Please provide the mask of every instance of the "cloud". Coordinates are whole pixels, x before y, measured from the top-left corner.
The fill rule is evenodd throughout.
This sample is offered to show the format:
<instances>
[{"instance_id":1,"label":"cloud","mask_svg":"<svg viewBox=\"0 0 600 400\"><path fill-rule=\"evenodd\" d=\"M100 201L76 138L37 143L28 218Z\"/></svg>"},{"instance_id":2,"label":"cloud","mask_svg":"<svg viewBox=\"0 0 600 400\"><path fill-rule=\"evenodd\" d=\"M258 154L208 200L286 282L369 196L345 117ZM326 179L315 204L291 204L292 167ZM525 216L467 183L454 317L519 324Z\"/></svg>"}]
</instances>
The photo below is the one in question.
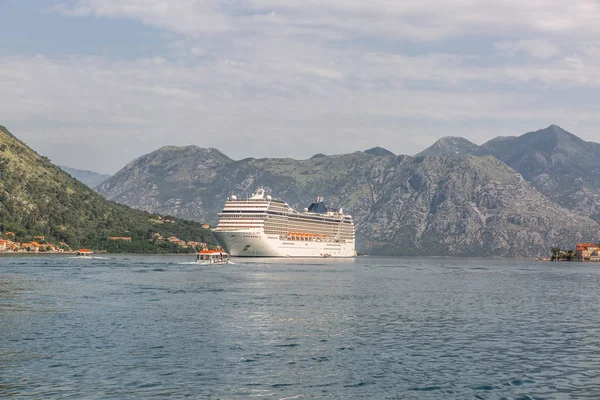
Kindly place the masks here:
<instances>
[{"instance_id":1,"label":"cloud","mask_svg":"<svg viewBox=\"0 0 600 400\"><path fill-rule=\"evenodd\" d=\"M0 56L0 86L12 96L0 96L3 122L38 149L63 164L112 172L133 158L164 145L196 144L205 147L216 147L235 158L270 156L310 157L314 153L350 152L379 145L398 153L416 153L442 135L460 135L480 143L496 135L516 134L556 123L591 140L599 121L597 95L600 79L600 29L595 21L600 15L597 2L551 0L542 2L451 0L410 2L342 0L287 2L268 0L178 0L78 0L57 5L54 10L71 18L95 17L138 21L163 29L169 44L167 52L156 50L156 57L130 59L80 55L51 54L34 57ZM43 134L48 140L35 140Z\"/></svg>"},{"instance_id":2,"label":"cloud","mask_svg":"<svg viewBox=\"0 0 600 400\"><path fill-rule=\"evenodd\" d=\"M507 126L519 121L524 125L539 120L540 127L556 121L557 115L568 114L570 119L598 124L598 114L570 101L549 105L532 87L539 84L568 88L578 85L600 85L598 68L582 68L580 59L560 60L544 69L520 67L482 67L469 64L470 59L448 54L435 54L411 57L397 54L338 51L328 52L318 45L298 44L291 46L284 41L269 44L268 49L254 48L246 53L238 52L238 57L187 63L158 57L129 61L92 57L0 57L0 86L13 95L0 97L0 106L7 121L14 121L33 136L44 134L48 140L31 143L42 152L46 141L64 142L61 157L71 158L72 165L112 172L134 157L168 144L196 144L206 147L216 147L236 158L251 156L276 156L309 157L326 142L328 152L345 152L381 145L400 153L414 153L426 146L430 136L408 140L402 134L410 122L412 134L433 132L464 134L464 126L477 125L489 136L491 126ZM77 149L87 145L97 149L106 148L106 143L118 143L121 154L100 152L95 160L93 152L77 155ZM501 90L507 85L515 86L513 90Z\"/></svg>"},{"instance_id":3,"label":"cloud","mask_svg":"<svg viewBox=\"0 0 600 400\"><path fill-rule=\"evenodd\" d=\"M561 54L560 48L556 45L546 40L538 39L530 39L514 41L504 41L496 43L496 48L507 55L513 56L518 52L522 51L532 57L543 59L547 59L555 57Z\"/></svg>"},{"instance_id":4,"label":"cloud","mask_svg":"<svg viewBox=\"0 0 600 400\"><path fill-rule=\"evenodd\" d=\"M145 23L189 35L204 34L210 32L269 32L282 34L304 34L317 33L322 36L329 32L333 35L346 36L365 35L426 40L435 40L454 35L504 35L513 36L529 32L549 34L591 35L600 33L600 28L597 23L600 16L600 5L595 1L576 1L552 0L541 2L524 2L517 0L492 1L452 0L441 2L434 0L424 0L417 2L342 0L308 0L300 2L272 0L246 0L228 1L206 0L180 0L173 2L158 0L79 0L72 7L62 6L65 12L86 13L109 17L123 17L136 19Z\"/></svg>"},{"instance_id":5,"label":"cloud","mask_svg":"<svg viewBox=\"0 0 600 400\"><path fill-rule=\"evenodd\" d=\"M224 13L219 10L219 3L215 1L181 0L174 1L150 0L80 0L73 5L68 3L60 3L55 6L55 10L74 16L96 15L101 17L132 18L154 26L184 33L195 33L218 32L229 30L233 27L233 21Z\"/></svg>"}]
</instances>

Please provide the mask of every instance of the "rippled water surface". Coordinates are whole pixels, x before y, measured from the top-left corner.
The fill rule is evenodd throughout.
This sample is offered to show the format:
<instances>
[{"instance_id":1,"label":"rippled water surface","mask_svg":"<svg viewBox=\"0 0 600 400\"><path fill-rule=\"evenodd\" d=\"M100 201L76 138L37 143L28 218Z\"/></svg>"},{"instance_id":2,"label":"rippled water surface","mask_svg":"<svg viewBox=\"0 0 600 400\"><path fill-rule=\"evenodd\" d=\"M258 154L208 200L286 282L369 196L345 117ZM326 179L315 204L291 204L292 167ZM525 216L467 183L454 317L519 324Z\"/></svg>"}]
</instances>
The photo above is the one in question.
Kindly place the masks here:
<instances>
[{"instance_id":1,"label":"rippled water surface","mask_svg":"<svg viewBox=\"0 0 600 400\"><path fill-rule=\"evenodd\" d=\"M188 263L193 257L129 256L87 260L42 256L38 257L0 257L0 397L27 398L267 398L279 399L338 398L411 399L551 399L600 398L600 264L589 264L478 260L414 259L365 257L350 260L236 260L236 265L206 266Z\"/></svg>"}]
</instances>

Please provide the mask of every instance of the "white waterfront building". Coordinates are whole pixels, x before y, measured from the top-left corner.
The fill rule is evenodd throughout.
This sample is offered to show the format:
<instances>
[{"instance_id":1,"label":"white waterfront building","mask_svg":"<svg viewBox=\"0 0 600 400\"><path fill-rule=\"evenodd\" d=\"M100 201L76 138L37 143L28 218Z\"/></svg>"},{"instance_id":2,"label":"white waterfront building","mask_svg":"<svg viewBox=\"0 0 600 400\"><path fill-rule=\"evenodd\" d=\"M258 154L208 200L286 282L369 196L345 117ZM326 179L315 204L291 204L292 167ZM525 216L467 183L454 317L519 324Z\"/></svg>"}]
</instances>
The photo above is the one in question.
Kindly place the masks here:
<instances>
[{"instance_id":1,"label":"white waterfront building","mask_svg":"<svg viewBox=\"0 0 600 400\"><path fill-rule=\"evenodd\" d=\"M212 232L218 241L231 256L242 257L352 257L356 256L354 223L351 216L343 213L343 209L333 209L326 207L322 197L300 212L294 210L284 201L272 198L260 187L253 195L246 199L239 199L235 196L228 197L223 210L219 215L219 224Z\"/></svg>"}]
</instances>

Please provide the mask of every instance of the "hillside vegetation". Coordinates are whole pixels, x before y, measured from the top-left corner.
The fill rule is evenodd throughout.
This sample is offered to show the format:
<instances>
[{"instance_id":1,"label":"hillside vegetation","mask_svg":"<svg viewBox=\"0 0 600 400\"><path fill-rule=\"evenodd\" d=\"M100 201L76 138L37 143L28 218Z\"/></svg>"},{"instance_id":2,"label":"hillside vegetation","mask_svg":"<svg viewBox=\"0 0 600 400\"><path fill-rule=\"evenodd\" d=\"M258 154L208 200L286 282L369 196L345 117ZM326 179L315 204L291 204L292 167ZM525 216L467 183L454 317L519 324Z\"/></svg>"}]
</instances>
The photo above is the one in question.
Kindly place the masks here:
<instances>
[{"instance_id":1,"label":"hillside vegetation","mask_svg":"<svg viewBox=\"0 0 600 400\"><path fill-rule=\"evenodd\" d=\"M164 237L174 236L187 241L191 240L215 244L209 230L203 229L200 223L170 217L167 224L156 215L132 209L128 206L116 204L107 200L50 162L48 158L41 156L19 140L4 127L0 126L0 233L11 231L16 234L15 241L29 241L35 236L45 236L46 241L52 243L64 242L73 248L85 247L113 251L149 252L190 251L167 242L154 242L153 233L158 233ZM107 240L108 236L125 236L133 238L131 242L116 242Z\"/></svg>"}]
</instances>

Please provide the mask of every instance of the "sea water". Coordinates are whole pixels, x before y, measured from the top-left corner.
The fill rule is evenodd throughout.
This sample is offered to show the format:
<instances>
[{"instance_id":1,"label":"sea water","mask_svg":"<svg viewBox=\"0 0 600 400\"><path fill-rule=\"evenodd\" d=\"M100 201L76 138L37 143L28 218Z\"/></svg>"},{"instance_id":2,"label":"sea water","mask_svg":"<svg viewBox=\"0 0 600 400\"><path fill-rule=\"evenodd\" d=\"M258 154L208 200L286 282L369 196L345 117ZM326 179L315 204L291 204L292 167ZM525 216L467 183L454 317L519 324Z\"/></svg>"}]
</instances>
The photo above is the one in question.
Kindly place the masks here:
<instances>
[{"instance_id":1,"label":"sea water","mask_svg":"<svg viewBox=\"0 0 600 400\"><path fill-rule=\"evenodd\" d=\"M350 398L389 399L551 399L600 398L600 264L554 263L507 260L455 259L418 259L362 257L351 260L235 259L236 264L213 266L193 264L193 256L109 256L105 259L81 259L53 256L0 257L0 398L85 398L108 399L166 398L277 399Z\"/></svg>"}]
</instances>

